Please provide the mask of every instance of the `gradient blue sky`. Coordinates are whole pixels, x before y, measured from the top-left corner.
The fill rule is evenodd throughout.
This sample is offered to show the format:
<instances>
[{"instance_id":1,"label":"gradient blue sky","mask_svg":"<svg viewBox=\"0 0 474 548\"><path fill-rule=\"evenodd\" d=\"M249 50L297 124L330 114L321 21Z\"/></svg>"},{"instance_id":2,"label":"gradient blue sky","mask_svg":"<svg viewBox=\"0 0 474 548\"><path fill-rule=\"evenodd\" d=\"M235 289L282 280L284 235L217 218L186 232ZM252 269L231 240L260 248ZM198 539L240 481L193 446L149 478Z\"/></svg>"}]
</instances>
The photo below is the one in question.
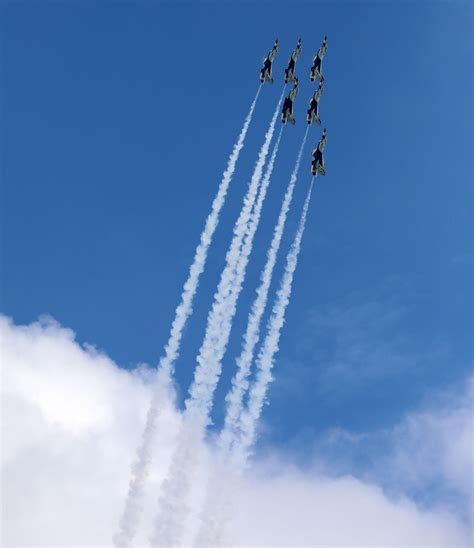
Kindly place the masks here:
<instances>
[{"instance_id":1,"label":"gradient blue sky","mask_svg":"<svg viewBox=\"0 0 474 548\"><path fill-rule=\"evenodd\" d=\"M77 332L78 340L98 346L126 369L140 362L158 363L191 259L227 159L257 88L261 60L278 36L281 48L274 65L275 85L263 89L214 242L176 370L183 397L191 379L212 296L220 274L229 237L266 128L282 88L283 69L299 36L304 48L296 69L302 83L295 107L297 124L285 131L238 310L215 411L216 424L222 420L222 403L271 232L305 127L304 115L314 87L307 78L311 59L325 33L330 39L325 63L326 87L320 105L321 119L328 129L327 176L317 181L270 395L271 405L265 410L265 442L286 444L290 439L303 440L335 427L365 432L392 425L409 410L419 407L430 392L461 383L472 369L472 7L470 2L178 2L21 2L1 4L2 64L2 311L19 323L28 323L45 313ZM320 136L320 128L312 128L282 249L286 253L309 180L310 150Z\"/></svg>"}]
</instances>

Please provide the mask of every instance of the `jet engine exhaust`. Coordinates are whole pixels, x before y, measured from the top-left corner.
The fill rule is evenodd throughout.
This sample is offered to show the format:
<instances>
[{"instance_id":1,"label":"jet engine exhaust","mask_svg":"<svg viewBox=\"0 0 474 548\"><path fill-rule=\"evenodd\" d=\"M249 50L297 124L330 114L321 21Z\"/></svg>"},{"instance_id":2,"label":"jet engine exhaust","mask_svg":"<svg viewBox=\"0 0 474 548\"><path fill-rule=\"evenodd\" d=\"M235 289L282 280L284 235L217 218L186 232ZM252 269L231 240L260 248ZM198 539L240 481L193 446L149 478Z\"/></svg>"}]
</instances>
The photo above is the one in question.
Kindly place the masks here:
<instances>
[{"instance_id":1,"label":"jet engine exhaust","mask_svg":"<svg viewBox=\"0 0 474 548\"><path fill-rule=\"evenodd\" d=\"M269 385L273 378L271 373L274 365L274 357L278 350L281 331L284 322L286 310L290 299L294 274L296 268L306 221L307 214L314 182L314 178L310 185L301 215L297 232L287 257L285 269L267 327L267 333L257 359L257 374L256 379L249 391L249 398L247 410L242 414L241 423L241 438L239 442L239 453L244 462L248 459L249 452L255 440L256 428L266 398Z\"/></svg>"},{"instance_id":2,"label":"jet engine exhaust","mask_svg":"<svg viewBox=\"0 0 474 548\"><path fill-rule=\"evenodd\" d=\"M262 86L260 85L246 117L237 141L234 146L215 197L198 244L190 270L181 295L181 301L176 310L168 341L165 347L165 354L160 358L155 392L153 396L147 416L145 426L132 468L128 491L118 530L113 539L116 546L122 548L130 546L136 534L142 507L142 499L151 461L151 448L153 443L156 424L162 410L161 403L171 391L171 381L175 362L178 357L183 332L187 321L193 310L193 300L197 290L201 274L204 270L208 252L214 234L219 222L219 216L226 199L227 194L253 115Z\"/></svg>"},{"instance_id":3,"label":"jet engine exhaust","mask_svg":"<svg viewBox=\"0 0 474 548\"><path fill-rule=\"evenodd\" d=\"M263 169L273 135L276 122L283 97L283 92L274 113L257 161L239 217L235 224L233 238L226 256L226 262L208 319L204 339L199 352L193 382L189 391L189 396L185 403L186 407L184 421L185 425L178 436L178 450L173 459L168 479L164 482L162 495L160 499L154 534L151 540L152 545L162 545L171 546L180 544L184 520L187 515L186 501L193 472L196 465L196 452L193 447L192 440L201 440L208 423L215 389L221 372L221 362L226 350L237 302L245 275L246 268L265 195L258 202L252 215L252 210L256 201Z\"/></svg>"}]
</instances>

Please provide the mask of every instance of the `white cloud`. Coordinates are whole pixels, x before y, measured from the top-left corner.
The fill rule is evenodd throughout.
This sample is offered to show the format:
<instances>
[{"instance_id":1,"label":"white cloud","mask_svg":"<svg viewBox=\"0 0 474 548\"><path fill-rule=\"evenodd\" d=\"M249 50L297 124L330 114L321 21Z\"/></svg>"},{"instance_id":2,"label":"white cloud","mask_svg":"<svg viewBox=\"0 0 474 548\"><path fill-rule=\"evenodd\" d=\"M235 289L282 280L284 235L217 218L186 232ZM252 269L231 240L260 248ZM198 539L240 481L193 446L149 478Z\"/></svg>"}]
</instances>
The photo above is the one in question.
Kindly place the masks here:
<instances>
[{"instance_id":1,"label":"white cloud","mask_svg":"<svg viewBox=\"0 0 474 548\"><path fill-rule=\"evenodd\" d=\"M128 485L130 466L134 456L150 397L153 374L143 367L133 371L121 370L105 355L75 342L73 333L50 320L23 327L15 326L5 318L0 318L2 373L2 546L108 546L115 531ZM293 465L287 457L272 453L271 458L257 459L235 493L233 520L229 527L228 540L234 544L303 545L469 546L467 528L455 514L439 508L435 510L422 509L405 496L391 497L373 482L364 482L352 476L337 477ZM437 440L441 431L442 446L454 449L444 453L442 479L462 488L464 475L469 468L470 442L461 437L455 413L440 424L436 415L424 413L423 434L429 430L431 440ZM139 543L146 546L161 479L166 471L181 414L169 404L160 422L155 449L156 458L146 498ZM393 439L399 450L423 438L418 428L407 429L402 424ZM193 502L201 500L209 460L206 459L197 478ZM423 473L423 457L407 481L416 482ZM467 465L459 466L465 456Z\"/></svg>"},{"instance_id":2,"label":"white cloud","mask_svg":"<svg viewBox=\"0 0 474 548\"><path fill-rule=\"evenodd\" d=\"M394 494L415 497L420 505L426 508L444 507L449 509L470 523L474 517L474 477L473 460L474 378L470 378L465 384L432 395L427 408L409 413L397 426L372 432L355 434L341 429L334 429L324 434L317 442L320 462L323 469L331 473L357 469L356 475L366 481L379 483L386 491ZM360 463L357 467L353 464L357 459Z\"/></svg>"},{"instance_id":3,"label":"white cloud","mask_svg":"<svg viewBox=\"0 0 474 548\"><path fill-rule=\"evenodd\" d=\"M399 485L406 485L412 489L430 484L434 486L437 482L456 495L460 495L464 499L466 508L473 508L474 482L473 458L474 380L472 377L463 389L457 389L455 394L446 393L437 398L436 406L428 411L410 413L389 435L393 448L391 457L391 469L397 471L396 480ZM472 517L474 513L468 513Z\"/></svg>"},{"instance_id":4,"label":"white cloud","mask_svg":"<svg viewBox=\"0 0 474 548\"><path fill-rule=\"evenodd\" d=\"M376 486L362 483L353 477L345 477L333 479L293 470L274 476L254 479L252 488L246 489L241 507L246 513L240 512L234 526L234 532L243 531L241 538L245 544L301 546L306 545L387 546L430 546L434 545L451 546L462 543L464 537L460 527L451 517L444 513L421 512L414 503L404 498L391 500Z\"/></svg>"}]
</instances>

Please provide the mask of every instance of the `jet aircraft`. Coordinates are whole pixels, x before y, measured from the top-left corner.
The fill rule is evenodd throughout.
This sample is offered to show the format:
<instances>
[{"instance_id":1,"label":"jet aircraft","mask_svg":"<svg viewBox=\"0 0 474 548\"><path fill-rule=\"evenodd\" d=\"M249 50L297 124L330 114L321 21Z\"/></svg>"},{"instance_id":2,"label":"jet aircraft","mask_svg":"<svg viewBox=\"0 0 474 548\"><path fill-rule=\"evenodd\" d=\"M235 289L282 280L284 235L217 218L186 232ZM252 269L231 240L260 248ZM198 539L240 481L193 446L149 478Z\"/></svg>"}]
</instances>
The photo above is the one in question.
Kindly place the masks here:
<instances>
[{"instance_id":1,"label":"jet aircraft","mask_svg":"<svg viewBox=\"0 0 474 548\"><path fill-rule=\"evenodd\" d=\"M272 49L263 60L263 67L260 72L260 81L262 84L266 82L273 84L272 69L272 64L277 54L278 50L278 39L276 39Z\"/></svg>"},{"instance_id":2,"label":"jet aircraft","mask_svg":"<svg viewBox=\"0 0 474 548\"><path fill-rule=\"evenodd\" d=\"M312 66L310 70L310 77L311 81L319 80L323 80L324 78L322 74L322 62L327 50L327 36L325 36L321 46L318 51L314 57Z\"/></svg>"},{"instance_id":3,"label":"jet aircraft","mask_svg":"<svg viewBox=\"0 0 474 548\"><path fill-rule=\"evenodd\" d=\"M282 123L284 124L288 122L295 124L295 119L293 113L293 105L296 97L298 93L298 79L296 76L294 79L294 84L289 94L285 99L283 105L281 117Z\"/></svg>"},{"instance_id":4,"label":"jet aircraft","mask_svg":"<svg viewBox=\"0 0 474 548\"><path fill-rule=\"evenodd\" d=\"M320 80L319 86L312 97L309 102L309 108L307 112L307 120L308 124L315 123L319 126L321 122L319 116L319 101L323 92L324 87L323 80Z\"/></svg>"},{"instance_id":5,"label":"jet aircraft","mask_svg":"<svg viewBox=\"0 0 474 548\"><path fill-rule=\"evenodd\" d=\"M301 41L300 37L296 46L289 59L288 66L285 70L285 78L284 80L286 84L290 81L295 81L296 77L294 73L295 69L295 65L301 53L302 48Z\"/></svg>"},{"instance_id":6,"label":"jet aircraft","mask_svg":"<svg viewBox=\"0 0 474 548\"><path fill-rule=\"evenodd\" d=\"M312 151L312 155L311 172L314 177L318 174L324 176L326 172L325 169L325 164L323 154L324 149L326 145L327 138L326 133L326 128L324 128L321 138L316 148Z\"/></svg>"}]
</instances>

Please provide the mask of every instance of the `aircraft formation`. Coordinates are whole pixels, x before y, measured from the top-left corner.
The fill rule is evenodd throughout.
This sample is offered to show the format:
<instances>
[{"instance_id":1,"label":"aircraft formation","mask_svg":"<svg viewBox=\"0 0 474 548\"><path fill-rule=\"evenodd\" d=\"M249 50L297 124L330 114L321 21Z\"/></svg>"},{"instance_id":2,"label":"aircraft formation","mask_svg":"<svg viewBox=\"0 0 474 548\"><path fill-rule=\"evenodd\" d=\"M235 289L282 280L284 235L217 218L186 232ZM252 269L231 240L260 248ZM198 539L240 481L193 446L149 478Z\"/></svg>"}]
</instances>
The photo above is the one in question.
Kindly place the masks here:
<instances>
[{"instance_id":1,"label":"aircraft formation","mask_svg":"<svg viewBox=\"0 0 474 548\"><path fill-rule=\"evenodd\" d=\"M310 100L306 118L308 125L315 124L320 125L321 121L319 115L319 102L324 90L324 78L322 70L323 60L326 53L328 45L327 36L325 36L321 45L313 58L313 63L310 69L310 78L311 82L319 81L319 85ZM298 78L295 73L296 65L297 61L301 54L302 48L302 42L300 37L289 59L287 67L284 72L284 80L285 84L292 82L293 86L289 93L284 100L281 115L281 120L283 124L290 123L294 125L296 121L293 110L295 100L298 94ZM321 139L312 152L311 172L313 176L320 175L324 176L326 171L323 153L327 139L327 130L324 128ZM261 84L269 83L273 85L274 81L272 70L272 66L278 52L279 44L277 38L272 48L263 60L263 66L260 72L260 80Z\"/></svg>"},{"instance_id":2,"label":"aircraft formation","mask_svg":"<svg viewBox=\"0 0 474 548\"><path fill-rule=\"evenodd\" d=\"M226 412L223 425L216 437L216 453L219 465L211 472L203 500L191 502L189 497L195 478L200 475L200 453L207 436L217 388L223 369L223 359L227 353L240 293L243 287L256 233L286 124L295 124L294 104L299 91L299 80L295 70L302 51L302 40L298 40L285 69L283 88L270 120L242 201L242 206L234 225L222 272L207 317L201 345L198 351L193 379L189 386L176 436L177 441L163 480L159 485L159 494L149 542L152 547L169 546L182 546L186 535L191 536L187 523L193 515L197 525L193 541L184 545L201 546L222 546L232 516L228 510L236 501L231 478L238 477L248 466L258 434L258 425L273 377L272 373L291 293L315 177L325 174L324 152L327 139L326 128L312 152L310 171L312 175L293 240L288 250L278 288L274 295L271 310L265 325L264 316L272 297L272 283L306 143L312 124L321 125L319 105L325 86L322 65L327 49L327 36L314 56L309 73L311 82L316 82L306 115L307 124L281 204L249 314L239 356L235 358L234 374L225 399ZM151 458L165 407L163 401L173 394L175 364L178 359L186 325L193 312L193 302L205 269L207 257L247 133L263 86L275 83L272 71L279 46L277 39L264 60L260 73L260 82L228 161L197 246L158 368L155 388L131 470L129 483L114 539L116 548L130 548L135 545L135 539L142 514L143 498L153 462ZM282 125L273 139L280 116Z\"/></svg>"}]
</instances>

